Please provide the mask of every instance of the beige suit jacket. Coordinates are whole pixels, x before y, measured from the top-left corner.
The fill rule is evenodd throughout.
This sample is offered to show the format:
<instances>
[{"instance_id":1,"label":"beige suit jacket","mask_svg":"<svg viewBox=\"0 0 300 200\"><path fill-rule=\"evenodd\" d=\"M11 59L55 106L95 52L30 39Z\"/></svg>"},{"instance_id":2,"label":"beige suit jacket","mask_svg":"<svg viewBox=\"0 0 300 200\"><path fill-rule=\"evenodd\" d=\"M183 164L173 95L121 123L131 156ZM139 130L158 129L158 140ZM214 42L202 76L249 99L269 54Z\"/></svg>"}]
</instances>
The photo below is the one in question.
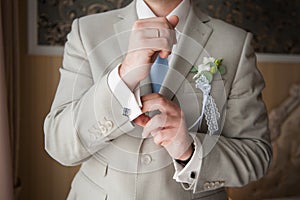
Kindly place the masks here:
<instances>
[{"instance_id":1,"label":"beige suit jacket","mask_svg":"<svg viewBox=\"0 0 300 200\"><path fill-rule=\"evenodd\" d=\"M256 67L255 55L250 45L251 39L251 34L218 20L209 17L191 8L183 34L177 46L177 51L173 52L174 58L161 90L162 94L180 105L185 114L187 126L191 125L201 113L202 93L194 87L193 75L190 71L193 65L201 64L204 56L212 56L216 58L224 58L223 62L227 69L226 74L222 76L218 75L213 80L211 93L215 100L221 115L220 123L222 127L221 136L207 136L205 126L193 128L190 134L201 141L203 151L202 164L190 177L196 181L192 186L176 182L173 178L174 172L174 166L172 160L164 148L155 145L150 137L146 139L141 138L141 128L131 123L123 113L123 108L111 91L107 81L109 72L120 63L127 50L128 37L133 24L137 19L135 7L135 1L129 5L125 8L81 18L74 21L65 48L63 64L60 70L61 78L51 110L45 120L44 128L45 136L45 147L48 153L61 164L69 166L82 164L81 168L74 179L68 199L92 200L97 199L131 200L136 199L146 200L161 199L165 200L194 199L226 199L225 187L241 186L258 179L264 175L270 162L271 153L267 125L267 117L266 110L261 98L261 91L264 86L263 80ZM146 79L141 85L142 93L149 93L149 86Z\"/></svg>"}]
</instances>

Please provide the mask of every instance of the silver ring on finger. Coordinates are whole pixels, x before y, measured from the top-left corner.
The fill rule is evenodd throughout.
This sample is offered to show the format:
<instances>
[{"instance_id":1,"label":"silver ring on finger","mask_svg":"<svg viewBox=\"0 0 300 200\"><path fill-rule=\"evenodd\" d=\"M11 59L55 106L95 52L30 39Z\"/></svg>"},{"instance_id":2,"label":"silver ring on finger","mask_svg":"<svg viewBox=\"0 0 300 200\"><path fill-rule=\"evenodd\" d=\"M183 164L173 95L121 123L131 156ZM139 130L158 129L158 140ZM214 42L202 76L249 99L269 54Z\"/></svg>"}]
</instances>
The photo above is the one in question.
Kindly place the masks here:
<instances>
[{"instance_id":1,"label":"silver ring on finger","mask_svg":"<svg viewBox=\"0 0 300 200\"><path fill-rule=\"evenodd\" d=\"M157 28L157 38L160 38L160 29Z\"/></svg>"}]
</instances>

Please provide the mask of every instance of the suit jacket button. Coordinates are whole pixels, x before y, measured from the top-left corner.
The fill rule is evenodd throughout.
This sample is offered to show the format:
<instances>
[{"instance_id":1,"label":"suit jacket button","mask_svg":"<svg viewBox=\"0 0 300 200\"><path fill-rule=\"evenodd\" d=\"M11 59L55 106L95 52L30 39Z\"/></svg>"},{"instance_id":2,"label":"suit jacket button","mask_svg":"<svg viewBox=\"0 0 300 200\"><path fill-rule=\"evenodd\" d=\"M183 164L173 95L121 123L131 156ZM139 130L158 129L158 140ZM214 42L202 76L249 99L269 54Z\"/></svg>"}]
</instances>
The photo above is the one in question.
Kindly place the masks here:
<instances>
[{"instance_id":1,"label":"suit jacket button","mask_svg":"<svg viewBox=\"0 0 300 200\"><path fill-rule=\"evenodd\" d=\"M209 182L205 182L203 186L205 190L206 189L209 189L210 187L210 183Z\"/></svg>"},{"instance_id":2,"label":"suit jacket button","mask_svg":"<svg viewBox=\"0 0 300 200\"><path fill-rule=\"evenodd\" d=\"M99 128L100 132L104 135L106 135L108 131L106 127L102 125L100 125Z\"/></svg>"},{"instance_id":3,"label":"suit jacket button","mask_svg":"<svg viewBox=\"0 0 300 200\"><path fill-rule=\"evenodd\" d=\"M216 188L220 187L220 182L218 181L215 182L215 186Z\"/></svg>"},{"instance_id":4,"label":"suit jacket button","mask_svg":"<svg viewBox=\"0 0 300 200\"><path fill-rule=\"evenodd\" d=\"M110 130L113 128L113 122L109 120L108 119L105 123L107 129Z\"/></svg>"},{"instance_id":5,"label":"suit jacket button","mask_svg":"<svg viewBox=\"0 0 300 200\"><path fill-rule=\"evenodd\" d=\"M142 163L146 165L149 165L151 163L152 159L152 157L150 155L146 154L144 155L142 155L141 160Z\"/></svg>"}]
</instances>

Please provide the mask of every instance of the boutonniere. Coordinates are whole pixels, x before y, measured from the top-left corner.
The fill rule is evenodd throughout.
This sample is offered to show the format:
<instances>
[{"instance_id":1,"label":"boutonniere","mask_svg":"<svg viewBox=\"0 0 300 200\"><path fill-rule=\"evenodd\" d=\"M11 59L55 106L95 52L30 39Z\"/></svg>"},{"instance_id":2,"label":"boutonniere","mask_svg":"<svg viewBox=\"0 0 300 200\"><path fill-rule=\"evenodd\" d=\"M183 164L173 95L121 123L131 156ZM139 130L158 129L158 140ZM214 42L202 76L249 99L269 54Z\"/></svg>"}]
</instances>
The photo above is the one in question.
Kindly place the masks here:
<instances>
[{"instance_id":1,"label":"boutonniere","mask_svg":"<svg viewBox=\"0 0 300 200\"><path fill-rule=\"evenodd\" d=\"M191 71L192 72L197 74L193 77L193 79L197 79L198 78L202 75L206 77L210 84L212 82L214 74L219 73L222 75L226 73L226 69L224 65L222 65L223 58L219 59L216 59L212 57L204 57L203 59L203 63L196 67L194 65Z\"/></svg>"},{"instance_id":2,"label":"boutonniere","mask_svg":"<svg viewBox=\"0 0 300 200\"><path fill-rule=\"evenodd\" d=\"M220 114L213 98L210 94L211 88L211 83L213 80L214 76L216 73L220 73L222 75L226 73L226 71L225 67L222 63L223 59L216 59L212 57L204 57L203 59L203 63L196 67L194 65L191 71L192 73L196 73L193 78L195 81L195 86L202 91L203 95L203 98L202 111L199 117L196 121L189 129L191 129L200 122L200 126L201 125L203 117L204 114L206 119L206 120L208 127L208 134L211 135L218 134L219 132L219 126L218 122L220 117Z\"/></svg>"}]
</instances>

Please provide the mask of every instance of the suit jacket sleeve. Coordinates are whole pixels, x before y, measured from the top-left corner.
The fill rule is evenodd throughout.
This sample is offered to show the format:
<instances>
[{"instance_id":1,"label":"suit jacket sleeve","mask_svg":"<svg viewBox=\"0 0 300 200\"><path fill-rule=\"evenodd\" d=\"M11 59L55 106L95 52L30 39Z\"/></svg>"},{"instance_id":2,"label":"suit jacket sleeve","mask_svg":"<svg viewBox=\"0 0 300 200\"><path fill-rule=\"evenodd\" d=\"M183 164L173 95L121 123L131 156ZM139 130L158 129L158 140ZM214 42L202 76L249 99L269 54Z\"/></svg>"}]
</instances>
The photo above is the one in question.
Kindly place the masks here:
<instances>
[{"instance_id":1,"label":"suit jacket sleeve","mask_svg":"<svg viewBox=\"0 0 300 200\"><path fill-rule=\"evenodd\" d=\"M74 165L79 164L101 148L104 148L107 142L134 128L126 116L121 115L123 108L112 93L107 83L108 73L93 81L91 70L85 49L81 40L79 22L77 18L72 25L72 30L68 36L68 40L65 46L63 65L60 69L60 82L50 112L47 116L44 123L45 143L45 147L48 153L56 160L65 165Z\"/></svg>"},{"instance_id":2,"label":"suit jacket sleeve","mask_svg":"<svg viewBox=\"0 0 300 200\"><path fill-rule=\"evenodd\" d=\"M224 128L220 137L214 136L208 136L205 134L196 134L202 143L203 155L201 168L197 174L196 179L196 183L194 187L194 192L202 192L200 191L215 189L219 187L230 187L241 186L260 178L265 174L270 162L271 156L271 148L267 120L267 112L261 97L261 92L264 87L264 81L256 66L256 61L254 52L250 44L252 35L248 33L246 35L238 66L232 84L227 101L227 109Z\"/></svg>"}]
</instances>

